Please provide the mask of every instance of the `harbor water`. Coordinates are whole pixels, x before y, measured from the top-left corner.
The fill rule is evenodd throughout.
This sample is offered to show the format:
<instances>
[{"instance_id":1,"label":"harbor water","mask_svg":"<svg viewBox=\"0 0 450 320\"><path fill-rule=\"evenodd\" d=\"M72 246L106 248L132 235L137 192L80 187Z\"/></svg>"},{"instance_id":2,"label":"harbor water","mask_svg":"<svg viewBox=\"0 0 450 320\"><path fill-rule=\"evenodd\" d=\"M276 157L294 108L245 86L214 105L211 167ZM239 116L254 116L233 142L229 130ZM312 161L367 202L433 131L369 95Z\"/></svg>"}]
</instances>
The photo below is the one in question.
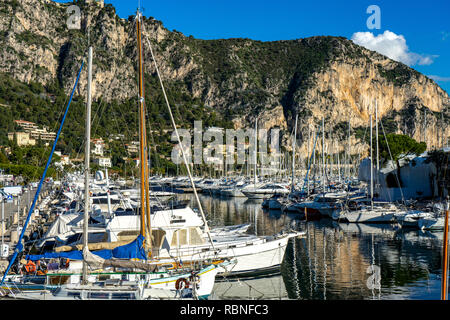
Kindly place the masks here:
<instances>
[{"instance_id":1,"label":"harbor water","mask_svg":"<svg viewBox=\"0 0 450 320\"><path fill-rule=\"evenodd\" d=\"M288 227L307 232L304 238L290 239L281 268L281 274L248 279L217 281L213 292L216 299L260 299L341 300L353 299L362 300L372 299L381 300L409 300L414 299L427 300L440 299L441 274L441 257L443 238L443 232L435 232L401 229L395 225L385 224L359 224L341 223L325 218L315 221L298 220L296 216L263 209L260 201L243 198L223 198L200 193L200 200L211 226L229 225L245 223L250 223L249 233L260 235L272 235ZM193 194L181 194L179 198L189 200L193 208L198 208Z\"/></svg>"}]
</instances>

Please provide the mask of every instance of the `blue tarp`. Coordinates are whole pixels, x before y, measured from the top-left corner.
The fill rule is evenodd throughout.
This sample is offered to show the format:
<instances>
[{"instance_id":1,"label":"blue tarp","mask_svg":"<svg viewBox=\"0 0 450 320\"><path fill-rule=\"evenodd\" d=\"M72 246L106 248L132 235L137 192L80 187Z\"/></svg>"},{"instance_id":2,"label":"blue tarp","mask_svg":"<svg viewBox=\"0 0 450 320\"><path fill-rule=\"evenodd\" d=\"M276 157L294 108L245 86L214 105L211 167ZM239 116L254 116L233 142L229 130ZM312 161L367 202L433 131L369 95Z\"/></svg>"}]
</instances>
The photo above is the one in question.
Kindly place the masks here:
<instances>
[{"instance_id":1,"label":"blue tarp","mask_svg":"<svg viewBox=\"0 0 450 320\"><path fill-rule=\"evenodd\" d=\"M119 259L137 259L146 260L146 256L145 251L143 245L144 237L140 234L134 241L128 244L117 247L112 250L105 249L103 250L92 251L93 254L95 254L104 259L118 258ZM77 251L63 252L50 252L38 255L26 255L25 259L35 261L45 258L45 259L56 258L67 258L73 260L83 260L83 255L81 250Z\"/></svg>"},{"instance_id":2,"label":"blue tarp","mask_svg":"<svg viewBox=\"0 0 450 320\"><path fill-rule=\"evenodd\" d=\"M112 251L112 256L115 258L127 259L131 259L135 258L137 259L146 260L146 254L144 248L143 243L145 239L142 235L139 235L134 241L128 244L114 248Z\"/></svg>"}]
</instances>

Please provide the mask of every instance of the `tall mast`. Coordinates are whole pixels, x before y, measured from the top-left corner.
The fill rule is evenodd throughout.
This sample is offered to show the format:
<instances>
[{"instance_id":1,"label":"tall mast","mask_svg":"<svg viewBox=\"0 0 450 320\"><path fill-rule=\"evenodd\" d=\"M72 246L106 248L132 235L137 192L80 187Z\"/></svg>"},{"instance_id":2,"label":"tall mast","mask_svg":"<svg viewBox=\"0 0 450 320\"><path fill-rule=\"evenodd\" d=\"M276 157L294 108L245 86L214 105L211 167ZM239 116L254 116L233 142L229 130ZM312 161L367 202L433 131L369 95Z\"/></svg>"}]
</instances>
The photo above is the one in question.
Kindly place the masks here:
<instances>
[{"instance_id":1,"label":"tall mast","mask_svg":"<svg viewBox=\"0 0 450 320\"><path fill-rule=\"evenodd\" d=\"M377 101L375 98L375 118L376 136L376 166L377 172L379 169L379 152L378 135L378 114Z\"/></svg>"},{"instance_id":2,"label":"tall mast","mask_svg":"<svg viewBox=\"0 0 450 320\"><path fill-rule=\"evenodd\" d=\"M293 139L292 144L292 179L291 184L292 184L291 188L291 192L294 192L294 185L295 167L295 155L296 141L297 129L298 113L296 116L294 131Z\"/></svg>"},{"instance_id":3,"label":"tall mast","mask_svg":"<svg viewBox=\"0 0 450 320\"><path fill-rule=\"evenodd\" d=\"M139 152L140 164L140 213L141 215L140 234L145 237L145 214L144 216L145 208L145 196L144 179L145 173L144 168L145 168L144 164L145 160L144 153L143 128L143 118L144 114L143 109L143 95L141 67L141 44L140 21L140 13L138 9L136 19L137 33L138 55L138 66L139 70L138 83L139 94L138 98L139 108L139 136L140 148Z\"/></svg>"},{"instance_id":4,"label":"tall mast","mask_svg":"<svg viewBox=\"0 0 450 320\"><path fill-rule=\"evenodd\" d=\"M145 176L144 183L145 192L146 211L145 209L146 219L147 223L146 224L147 231L149 236L145 238L148 244L149 254L150 257L152 254L151 236L152 234L151 224L150 205L150 190L149 183L150 165L146 163L149 158L149 153L147 139L146 127L144 121L144 131L143 129L144 137L144 149L145 165L144 170ZM146 114L145 105L144 101L144 114Z\"/></svg>"},{"instance_id":5,"label":"tall mast","mask_svg":"<svg viewBox=\"0 0 450 320\"><path fill-rule=\"evenodd\" d=\"M313 190L315 190L315 186L316 168L316 160L315 149L315 145L314 145L312 153L313 157L313 168L314 166L313 175ZM313 132L313 136L315 136L316 134L315 128L316 129L315 125L314 123ZM317 139L319 135L319 131L318 130L316 140ZM308 191L308 196L309 194L309 189Z\"/></svg>"},{"instance_id":6,"label":"tall mast","mask_svg":"<svg viewBox=\"0 0 450 320\"><path fill-rule=\"evenodd\" d=\"M88 54L88 75L87 94L86 115L85 154L85 182L84 209L83 232L83 255L88 249L88 228L90 196L89 183L90 152L90 143L91 109L91 102L92 96L91 92L92 76L92 54L93 50L92 47L89 47ZM82 273L82 280L83 284L87 284L87 264L83 258Z\"/></svg>"},{"instance_id":7,"label":"tall mast","mask_svg":"<svg viewBox=\"0 0 450 320\"><path fill-rule=\"evenodd\" d=\"M108 170L109 169L105 168L106 175L107 193L107 203L108 213L108 217L112 217L111 203L110 194L109 179L108 174Z\"/></svg>"},{"instance_id":8,"label":"tall mast","mask_svg":"<svg viewBox=\"0 0 450 320\"><path fill-rule=\"evenodd\" d=\"M2 232L1 239L0 256L1 257L3 257L4 243L4 234L5 230L4 225L4 210L5 210L4 206L4 202L5 200L3 196L0 196L1 206L1 222L2 220L1 227L1 234Z\"/></svg>"},{"instance_id":9,"label":"tall mast","mask_svg":"<svg viewBox=\"0 0 450 320\"><path fill-rule=\"evenodd\" d=\"M373 145L372 139L373 132L372 134L372 111L370 107L370 182L371 206L373 210L373 152L372 143Z\"/></svg>"},{"instance_id":10,"label":"tall mast","mask_svg":"<svg viewBox=\"0 0 450 320\"><path fill-rule=\"evenodd\" d=\"M255 125L255 146L254 163L254 187L256 190L257 178L257 151L258 131L257 127L258 123L258 118L256 118Z\"/></svg>"},{"instance_id":11,"label":"tall mast","mask_svg":"<svg viewBox=\"0 0 450 320\"><path fill-rule=\"evenodd\" d=\"M348 149L347 153L348 155L347 164L348 171L347 175L349 182L350 180L351 172L350 165L351 161L350 142L350 133L351 125L350 121L351 121L350 115L349 114L348 129L348 144L347 142Z\"/></svg>"},{"instance_id":12,"label":"tall mast","mask_svg":"<svg viewBox=\"0 0 450 320\"><path fill-rule=\"evenodd\" d=\"M150 42L147 37L148 48L149 46L151 57L152 57L159 80L164 97L168 110L171 122L176 136L179 143L182 155L186 168L193 191L202 219L204 223L204 230L207 234L210 241L211 246L215 251L215 247L210 233L208 224L196 189L187 159L175 122L170 106L164 86L162 80L156 60L153 53L152 47Z\"/></svg>"},{"instance_id":13,"label":"tall mast","mask_svg":"<svg viewBox=\"0 0 450 320\"><path fill-rule=\"evenodd\" d=\"M145 243L151 256L151 250L152 246L151 241L151 232L150 209L150 191L148 178L149 170L147 163L147 134L145 126L145 111L144 88L144 80L143 59L141 33L141 22L142 14L138 9L136 20L137 37L139 70L138 85L139 83L139 121L140 163L141 185L141 234L145 239ZM146 237L147 230L150 236Z\"/></svg>"},{"instance_id":14,"label":"tall mast","mask_svg":"<svg viewBox=\"0 0 450 320\"><path fill-rule=\"evenodd\" d=\"M311 129L309 123L308 125L308 136L307 153L308 157L307 158L307 193L309 196L309 174L310 164L311 160L309 155L310 153L310 149L311 133Z\"/></svg>"},{"instance_id":15,"label":"tall mast","mask_svg":"<svg viewBox=\"0 0 450 320\"><path fill-rule=\"evenodd\" d=\"M141 19L142 15L138 9L136 20L137 32L138 60L138 71L139 75L138 79L139 99L139 115L140 147L140 189L141 193L140 197L141 217L141 227L140 231L142 236L146 239L146 244L150 245L147 249L151 250L151 234L146 238L146 230L148 227L151 233L150 225L149 198L148 177L147 154L147 147L145 123L144 101L143 64L142 44L141 37ZM147 225L145 224L147 219Z\"/></svg>"},{"instance_id":16,"label":"tall mast","mask_svg":"<svg viewBox=\"0 0 450 320\"><path fill-rule=\"evenodd\" d=\"M341 174L340 161L339 144L337 141L337 164L338 176L338 180L340 184L341 182ZM335 141L336 143L336 140Z\"/></svg>"},{"instance_id":17,"label":"tall mast","mask_svg":"<svg viewBox=\"0 0 450 320\"><path fill-rule=\"evenodd\" d=\"M325 193L325 187L326 189L325 182L325 134L324 121L324 117L322 117L322 165L323 183L322 181L323 189L323 193Z\"/></svg>"}]
</instances>

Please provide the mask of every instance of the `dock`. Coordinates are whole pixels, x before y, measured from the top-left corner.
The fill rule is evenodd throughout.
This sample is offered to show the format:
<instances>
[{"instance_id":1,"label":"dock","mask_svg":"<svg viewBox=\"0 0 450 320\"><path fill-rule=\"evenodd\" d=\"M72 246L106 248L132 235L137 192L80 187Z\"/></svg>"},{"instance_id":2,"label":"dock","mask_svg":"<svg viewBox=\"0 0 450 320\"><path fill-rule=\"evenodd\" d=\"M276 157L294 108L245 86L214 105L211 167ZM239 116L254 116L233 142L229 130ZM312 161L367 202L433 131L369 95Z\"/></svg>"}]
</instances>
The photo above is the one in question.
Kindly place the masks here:
<instances>
[{"instance_id":1,"label":"dock","mask_svg":"<svg viewBox=\"0 0 450 320\"><path fill-rule=\"evenodd\" d=\"M13 201L9 202L4 202L2 207L0 207L0 239L2 245L4 244L8 246L9 251L5 258L0 256L0 273L4 272L9 263L7 257L11 255L17 243L28 213L35 196L37 188L29 187L22 195L13 197ZM54 187L51 184L45 183L42 188L34 210L30 218L30 223L24 235L24 242L26 242L34 232L42 233L42 229L45 222L40 213L39 205L41 204L42 200L49 196Z\"/></svg>"}]
</instances>

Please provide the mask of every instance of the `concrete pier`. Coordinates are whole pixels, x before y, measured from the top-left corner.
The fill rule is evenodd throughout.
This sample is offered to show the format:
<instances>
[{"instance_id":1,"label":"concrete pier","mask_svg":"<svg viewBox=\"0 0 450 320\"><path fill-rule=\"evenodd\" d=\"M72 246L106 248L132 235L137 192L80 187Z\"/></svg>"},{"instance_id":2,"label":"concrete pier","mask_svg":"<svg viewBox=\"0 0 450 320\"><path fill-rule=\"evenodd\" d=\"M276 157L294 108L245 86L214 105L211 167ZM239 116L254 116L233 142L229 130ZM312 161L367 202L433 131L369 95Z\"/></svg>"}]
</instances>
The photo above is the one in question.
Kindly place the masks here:
<instances>
[{"instance_id":1,"label":"concrete pier","mask_svg":"<svg viewBox=\"0 0 450 320\"><path fill-rule=\"evenodd\" d=\"M30 188L19 196L13 198L13 201L8 203L4 203L3 221L1 220L2 214L0 205L0 241L5 244L9 245L9 254L11 254L16 245L26 219L29 209L31 206L36 193L36 188ZM35 214L41 201L50 193L51 189L47 184L44 184L42 188L36 204L34 212L31 214L29 226L32 225L39 216ZM0 257L0 273L5 260L5 258ZM24 236L29 236L32 228L28 228Z\"/></svg>"}]
</instances>

